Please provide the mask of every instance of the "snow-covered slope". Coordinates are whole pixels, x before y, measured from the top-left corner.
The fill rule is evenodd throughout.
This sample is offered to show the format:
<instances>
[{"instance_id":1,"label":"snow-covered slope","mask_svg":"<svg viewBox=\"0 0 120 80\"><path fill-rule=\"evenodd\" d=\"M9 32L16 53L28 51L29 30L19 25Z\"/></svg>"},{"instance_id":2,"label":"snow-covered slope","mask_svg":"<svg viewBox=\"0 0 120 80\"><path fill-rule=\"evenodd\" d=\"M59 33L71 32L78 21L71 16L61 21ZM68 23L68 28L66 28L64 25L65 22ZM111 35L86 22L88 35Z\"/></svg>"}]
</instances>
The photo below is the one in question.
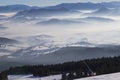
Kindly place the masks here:
<instances>
[{"instance_id":1,"label":"snow-covered slope","mask_svg":"<svg viewBox=\"0 0 120 80\"><path fill-rule=\"evenodd\" d=\"M114 74L109 74L97 76L85 78L79 79L74 79L77 80L120 80L120 73L112 73Z\"/></svg>"},{"instance_id":2,"label":"snow-covered slope","mask_svg":"<svg viewBox=\"0 0 120 80\"><path fill-rule=\"evenodd\" d=\"M61 75L53 75L45 77L34 77L31 75L11 75L7 77L9 78L7 79L12 80L60 80L61 79Z\"/></svg>"},{"instance_id":3,"label":"snow-covered slope","mask_svg":"<svg viewBox=\"0 0 120 80\"><path fill-rule=\"evenodd\" d=\"M60 80L61 79L61 75L53 75L45 77L34 77L31 75L9 75L8 78L10 80ZM76 79L74 80L120 80L120 73L113 73L111 74L102 75L98 76L90 77L86 78Z\"/></svg>"}]
</instances>

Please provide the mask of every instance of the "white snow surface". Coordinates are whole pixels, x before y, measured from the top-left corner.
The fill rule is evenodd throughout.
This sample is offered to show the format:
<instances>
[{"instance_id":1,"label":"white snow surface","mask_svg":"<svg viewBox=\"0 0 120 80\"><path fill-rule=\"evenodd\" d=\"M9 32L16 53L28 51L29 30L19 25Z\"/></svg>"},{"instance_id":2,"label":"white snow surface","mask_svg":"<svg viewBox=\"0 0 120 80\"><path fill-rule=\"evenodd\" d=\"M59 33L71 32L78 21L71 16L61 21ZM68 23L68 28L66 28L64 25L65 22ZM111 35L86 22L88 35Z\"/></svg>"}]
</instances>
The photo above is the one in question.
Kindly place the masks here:
<instances>
[{"instance_id":1,"label":"white snow surface","mask_svg":"<svg viewBox=\"0 0 120 80\"><path fill-rule=\"evenodd\" d=\"M61 75L53 75L45 77L34 77L31 75L9 75L8 78L8 80L61 80Z\"/></svg>"},{"instance_id":2,"label":"white snow surface","mask_svg":"<svg viewBox=\"0 0 120 80\"><path fill-rule=\"evenodd\" d=\"M62 75L53 75L45 77L34 77L31 75L9 75L8 78L10 80L61 80ZM84 78L78 79L74 79L77 80L120 80L120 71L119 73L115 73L103 75L96 76Z\"/></svg>"},{"instance_id":3,"label":"white snow surface","mask_svg":"<svg viewBox=\"0 0 120 80\"><path fill-rule=\"evenodd\" d=\"M96 76L86 78L76 79L74 80L120 80L120 73L111 73L113 74L108 74L104 75Z\"/></svg>"}]
</instances>

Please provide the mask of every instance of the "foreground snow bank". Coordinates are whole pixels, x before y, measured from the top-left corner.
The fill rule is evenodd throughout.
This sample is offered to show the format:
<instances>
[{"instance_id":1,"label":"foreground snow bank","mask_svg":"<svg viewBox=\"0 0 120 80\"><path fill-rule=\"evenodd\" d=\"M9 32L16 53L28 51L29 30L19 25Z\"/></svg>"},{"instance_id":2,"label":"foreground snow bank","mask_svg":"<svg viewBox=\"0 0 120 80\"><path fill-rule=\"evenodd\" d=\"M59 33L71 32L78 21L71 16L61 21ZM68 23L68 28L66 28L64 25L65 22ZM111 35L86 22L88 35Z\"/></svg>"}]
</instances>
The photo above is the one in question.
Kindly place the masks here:
<instances>
[{"instance_id":1,"label":"foreground snow bank","mask_svg":"<svg viewBox=\"0 0 120 80\"><path fill-rule=\"evenodd\" d=\"M74 79L77 80L120 80L120 73L112 73L114 74L109 74L97 76L85 78L79 79Z\"/></svg>"},{"instance_id":2,"label":"foreground snow bank","mask_svg":"<svg viewBox=\"0 0 120 80\"><path fill-rule=\"evenodd\" d=\"M34 77L31 75L9 75L8 78L10 80L61 80L62 75L53 75L45 77ZM77 80L120 80L120 73L112 73L114 74L109 74L97 76L90 77L78 79L74 79Z\"/></svg>"},{"instance_id":3,"label":"foreground snow bank","mask_svg":"<svg viewBox=\"0 0 120 80\"><path fill-rule=\"evenodd\" d=\"M31 75L9 75L8 78L8 80L61 80L61 75L53 75L45 77L34 77Z\"/></svg>"}]
</instances>

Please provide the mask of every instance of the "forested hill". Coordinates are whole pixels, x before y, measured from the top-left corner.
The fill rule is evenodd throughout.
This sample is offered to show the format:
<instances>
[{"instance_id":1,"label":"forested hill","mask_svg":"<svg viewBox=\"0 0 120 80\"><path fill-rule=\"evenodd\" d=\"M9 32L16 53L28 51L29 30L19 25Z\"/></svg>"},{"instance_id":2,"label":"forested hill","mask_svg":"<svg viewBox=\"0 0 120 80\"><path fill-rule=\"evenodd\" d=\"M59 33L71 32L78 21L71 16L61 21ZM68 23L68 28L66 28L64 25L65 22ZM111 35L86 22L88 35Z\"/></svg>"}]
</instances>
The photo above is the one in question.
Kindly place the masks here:
<instances>
[{"instance_id":1,"label":"forested hill","mask_svg":"<svg viewBox=\"0 0 120 80\"><path fill-rule=\"evenodd\" d=\"M89 66L92 71L97 73L97 75L112 73L116 72L120 72L120 56L116 57L110 57L104 58L90 59L89 61L89 59L82 61L74 62L70 62L61 64L51 65L29 65L18 67L10 68L10 69L3 72L4 73L6 73L8 75L25 74L33 74L33 76L45 76L57 74L61 74L65 73L63 74L69 73L70 75L70 76L74 74L72 73L77 73L75 74L77 75L70 77L74 79L77 78L86 77L84 76L86 75L82 76L82 72L86 73L90 73L90 72L87 67L84 63L85 62L86 62L88 66Z\"/></svg>"}]
</instances>

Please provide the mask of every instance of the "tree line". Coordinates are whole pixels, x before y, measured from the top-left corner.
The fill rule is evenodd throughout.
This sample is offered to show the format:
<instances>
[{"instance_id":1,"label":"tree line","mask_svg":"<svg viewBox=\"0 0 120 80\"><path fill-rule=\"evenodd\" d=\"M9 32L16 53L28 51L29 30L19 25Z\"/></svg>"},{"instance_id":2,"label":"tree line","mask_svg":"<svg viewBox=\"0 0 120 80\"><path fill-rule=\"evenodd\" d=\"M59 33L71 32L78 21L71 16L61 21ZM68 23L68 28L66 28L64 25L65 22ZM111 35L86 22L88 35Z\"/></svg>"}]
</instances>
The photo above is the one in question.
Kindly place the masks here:
<instances>
[{"instance_id":1,"label":"tree line","mask_svg":"<svg viewBox=\"0 0 120 80\"><path fill-rule=\"evenodd\" d=\"M17 75L21 74L19 75L24 74L33 74L33 76L39 76L41 77L51 75L62 74L62 80L72 80L78 78L80 78L88 76L93 76L89 74L93 73L91 72L95 73L94 72L98 75L112 73L116 72L120 72L120 56L116 57L106 57L94 59L80 60L82 61L73 62L69 62L60 64L46 65L28 65L17 67L12 67L5 71L0 74L0 75L0 80L7 80L6 74L7 75ZM92 71L89 70L87 66L86 66L84 62L86 62L86 63ZM1 79L1 78L3 78L5 79Z\"/></svg>"}]
</instances>

